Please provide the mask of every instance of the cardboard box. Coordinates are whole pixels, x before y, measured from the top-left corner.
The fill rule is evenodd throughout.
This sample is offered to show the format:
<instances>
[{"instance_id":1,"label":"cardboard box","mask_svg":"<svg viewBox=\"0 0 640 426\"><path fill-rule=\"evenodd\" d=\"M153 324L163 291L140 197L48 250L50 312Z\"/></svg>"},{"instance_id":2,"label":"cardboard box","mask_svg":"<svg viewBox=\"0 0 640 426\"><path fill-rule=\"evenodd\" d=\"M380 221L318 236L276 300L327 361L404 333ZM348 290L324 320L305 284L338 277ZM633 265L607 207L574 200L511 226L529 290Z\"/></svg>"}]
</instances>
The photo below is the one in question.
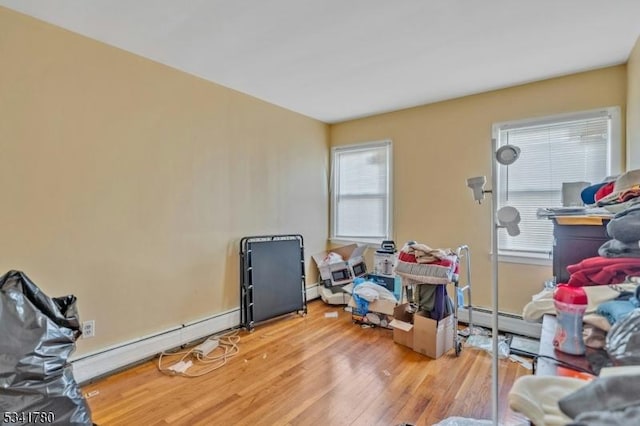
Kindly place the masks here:
<instances>
[{"instance_id":1,"label":"cardboard box","mask_svg":"<svg viewBox=\"0 0 640 426\"><path fill-rule=\"evenodd\" d=\"M435 359L441 356L453 347L453 316L451 315L439 321L433 320L418 314L414 315L414 323L413 350Z\"/></svg>"},{"instance_id":2,"label":"cardboard box","mask_svg":"<svg viewBox=\"0 0 640 426\"><path fill-rule=\"evenodd\" d=\"M395 275L389 276L374 274L367 274L365 278L369 281L373 282L384 287L394 294L395 298L399 300L401 296L402 288L402 284L400 276Z\"/></svg>"},{"instance_id":3,"label":"cardboard box","mask_svg":"<svg viewBox=\"0 0 640 426\"><path fill-rule=\"evenodd\" d=\"M352 319L354 322L387 328L391 328L390 324L393 320L393 312L397 304L395 301L385 300L378 300L369 303L368 312L364 313L358 311L356 302L352 296L348 305L352 310Z\"/></svg>"},{"instance_id":4,"label":"cardboard box","mask_svg":"<svg viewBox=\"0 0 640 426\"><path fill-rule=\"evenodd\" d=\"M409 305L408 303L404 303L399 305L394 308L394 312L393 314L395 319L411 324L413 324L413 319L414 313L408 309Z\"/></svg>"},{"instance_id":5,"label":"cardboard box","mask_svg":"<svg viewBox=\"0 0 640 426\"><path fill-rule=\"evenodd\" d=\"M393 317L395 307L398 305L395 301L387 300L378 300L369 303L368 308L368 312L373 312L382 313ZM349 301L348 306L353 307L351 308L357 309L356 303L353 297Z\"/></svg>"},{"instance_id":6,"label":"cardboard box","mask_svg":"<svg viewBox=\"0 0 640 426\"><path fill-rule=\"evenodd\" d=\"M359 314L354 310L352 313L352 321L358 324L365 324L377 327L391 329L390 323L393 321L393 317L390 315L374 312L369 312L364 315Z\"/></svg>"},{"instance_id":7,"label":"cardboard box","mask_svg":"<svg viewBox=\"0 0 640 426\"><path fill-rule=\"evenodd\" d=\"M350 244L312 255L312 257L318 267L320 274L320 278L326 286L344 285L352 282L354 278L366 275L367 270L364 258L364 254L367 248L367 245ZM341 256L343 261L324 265L324 259L332 252Z\"/></svg>"},{"instance_id":8,"label":"cardboard box","mask_svg":"<svg viewBox=\"0 0 640 426\"><path fill-rule=\"evenodd\" d=\"M393 329L393 333L394 341L399 344L410 347L415 351L435 359L441 356L453 347L454 330L453 329L453 316L450 315L439 321L434 320L425 316L420 313L413 314L413 324L394 318L390 325ZM401 309L402 304L396 310Z\"/></svg>"},{"instance_id":9,"label":"cardboard box","mask_svg":"<svg viewBox=\"0 0 640 426\"><path fill-rule=\"evenodd\" d=\"M393 340L397 343L408 347L413 349L413 327L411 323L400 321L395 319L389 324L393 330Z\"/></svg>"}]
</instances>

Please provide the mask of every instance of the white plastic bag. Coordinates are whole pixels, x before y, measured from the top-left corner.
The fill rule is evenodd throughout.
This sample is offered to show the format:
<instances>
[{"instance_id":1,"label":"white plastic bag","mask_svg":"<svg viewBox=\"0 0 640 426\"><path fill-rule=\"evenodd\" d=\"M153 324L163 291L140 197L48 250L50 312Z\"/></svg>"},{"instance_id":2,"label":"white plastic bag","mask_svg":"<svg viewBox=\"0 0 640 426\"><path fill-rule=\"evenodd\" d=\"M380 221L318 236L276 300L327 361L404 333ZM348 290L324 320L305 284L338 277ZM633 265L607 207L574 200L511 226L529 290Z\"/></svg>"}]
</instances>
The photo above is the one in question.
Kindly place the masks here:
<instances>
[{"instance_id":1,"label":"white plastic bag","mask_svg":"<svg viewBox=\"0 0 640 426\"><path fill-rule=\"evenodd\" d=\"M482 419L477 419L458 417L450 417L443 420L438 423L432 426L474 426L491 425L494 423L490 420Z\"/></svg>"}]
</instances>

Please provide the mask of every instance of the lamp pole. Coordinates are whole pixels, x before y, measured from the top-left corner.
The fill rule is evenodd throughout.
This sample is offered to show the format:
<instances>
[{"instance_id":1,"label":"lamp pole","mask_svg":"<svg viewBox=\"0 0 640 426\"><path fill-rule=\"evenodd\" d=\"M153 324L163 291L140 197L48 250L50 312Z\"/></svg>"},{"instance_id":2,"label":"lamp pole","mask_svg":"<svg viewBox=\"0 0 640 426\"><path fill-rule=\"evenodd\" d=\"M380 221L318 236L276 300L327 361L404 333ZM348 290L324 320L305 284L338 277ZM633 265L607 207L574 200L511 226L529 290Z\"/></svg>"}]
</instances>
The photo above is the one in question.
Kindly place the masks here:
<instances>
[{"instance_id":1,"label":"lamp pole","mask_svg":"<svg viewBox=\"0 0 640 426\"><path fill-rule=\"evenodd\" d=\"M497 185L497 169L496 162L492 155L492 177L491 190L492 194L491 199L491 251L492 273L492 417L494 425L498 425L498 417L499 413L498 406L498 400L499 396L498 389L498 252L497 233L498 227L496 215L497 213L497 196L498 192ZM492 139L493 148L492 153L496 152L496 139Z\"/></svg>"},{"instance_id":2,"label":"lamp pole","mask_svg":"<svg viewBox=\"0 0 640 426\"><path fill-rule=\"evenodd\" d=\"M473 190L474 199L480 204L485 194L491 194L491 247L492 323L492 419L494 425L498 425L499 407L498 376L499 359L498 350L499 343L498 328L498 244L497 233L499 228L506 227L510 236L517 236L520 232L518 225L520 221L520 215L516 208L507 206L498 211L498 171L496 163L507 166L513 164L518 158L521 152L519 147L507 144L497 149L497 141L493 137L492 142L491 177L491 189L485 191L484 187L486 176L478 176L467 179L467 186Z\"/></svg>"}]
</instances>

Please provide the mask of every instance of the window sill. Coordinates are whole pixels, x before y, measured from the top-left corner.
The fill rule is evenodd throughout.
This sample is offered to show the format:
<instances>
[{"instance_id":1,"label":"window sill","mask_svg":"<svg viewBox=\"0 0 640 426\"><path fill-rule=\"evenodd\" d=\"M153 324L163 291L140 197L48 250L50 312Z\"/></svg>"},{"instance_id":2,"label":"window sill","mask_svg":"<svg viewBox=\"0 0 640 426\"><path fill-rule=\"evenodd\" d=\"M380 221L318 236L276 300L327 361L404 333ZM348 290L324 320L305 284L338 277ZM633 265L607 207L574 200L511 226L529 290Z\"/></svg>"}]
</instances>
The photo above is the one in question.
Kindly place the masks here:
<instances>
[{"instance_id":1,"label":"window sill","mask_svg":"<svg viewBox=\"0 0 640 426\"><path fill-rule=\"evenodd\" d=\"M529 253L522 253L514 254L510 254L498 253L498 262L522 264L542 266L552 266L552 259L547 256L548 255L542 254L538 255Z\"/></svg>"},{"instance_id":2,"label":"window sill","mask_svg":"<svg viewBox=\"0 0 640 426\"><path fill-rule=\"evenodd\" d=\"M359 240L353 239L349 239L329 238L329 242L333 244L338 244L343 245L354 244L365 245L371 248L380 248L383 239L378 240L370 239L365 239Z\"/></svg>"}]
</instances>

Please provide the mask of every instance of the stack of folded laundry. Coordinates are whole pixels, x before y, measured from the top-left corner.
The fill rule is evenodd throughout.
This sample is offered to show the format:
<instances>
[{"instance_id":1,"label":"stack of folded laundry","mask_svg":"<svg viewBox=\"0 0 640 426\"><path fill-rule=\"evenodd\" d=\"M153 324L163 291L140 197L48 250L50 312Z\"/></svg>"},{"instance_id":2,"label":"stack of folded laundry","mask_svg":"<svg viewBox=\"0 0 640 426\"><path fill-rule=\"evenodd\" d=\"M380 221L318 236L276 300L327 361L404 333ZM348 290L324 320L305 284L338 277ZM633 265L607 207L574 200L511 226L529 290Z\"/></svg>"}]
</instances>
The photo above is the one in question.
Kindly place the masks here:
<instances>
[{"instance_id":1,"label":"stack of folded laundry","mask_svg":"<svg viewBox=\"0 0 640 426\"><path fill-rule=\"evenodd\" d=\"M410 301L417 305L418 310L425 312L431 319L440 320L453 313L453 304L447 293L445 284L457 279L458 269L458 263L455 254L449 249L433 248L415 241L409 241L400 251L395 272L402 278L404 286L417 286L417 300Z\"/></svg>"},{"instance_id":2,"label":"stack of folded laundry","mask_svg":"<svg viewBox=\"0 0 640 426\"><path fill-rule=\"evenodd\" d=\"M458 266L455 254L448 248L444 249L438 248L434 249L426 245L413 241L409 241L400 251L396 268L396 273L407 276L415 276L421 283L434 284L446 284L457 278Z\"/></svg>"}]
</instances>

